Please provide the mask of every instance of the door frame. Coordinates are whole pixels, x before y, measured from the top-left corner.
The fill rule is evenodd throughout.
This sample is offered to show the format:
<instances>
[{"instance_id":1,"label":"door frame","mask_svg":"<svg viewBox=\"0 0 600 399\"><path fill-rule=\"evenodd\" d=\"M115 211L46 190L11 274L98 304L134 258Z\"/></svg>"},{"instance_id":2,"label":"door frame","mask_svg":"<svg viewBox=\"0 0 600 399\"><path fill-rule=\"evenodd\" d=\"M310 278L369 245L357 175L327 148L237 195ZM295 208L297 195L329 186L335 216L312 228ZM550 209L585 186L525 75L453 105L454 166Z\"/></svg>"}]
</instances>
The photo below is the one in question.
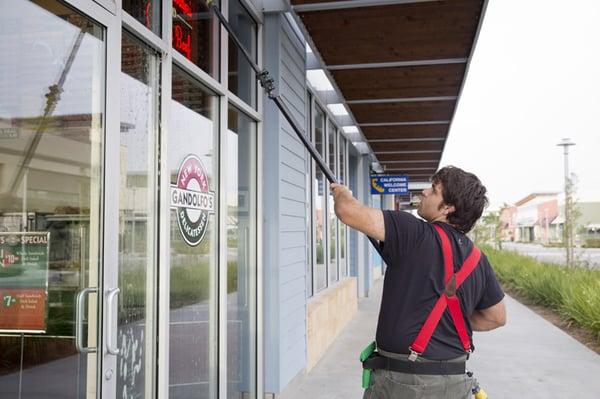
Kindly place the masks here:
<instances>
[{"instance_id":1,"label":"door frame","mask_svg":"<svg viewBox=\"0 0 600 399\"><path fill-rule=\"evenodd\" d=\"M166 399L169 393L169 360L170 225L169 221L170 209L169 189L170 185L168 150L170 113L172 65L191 70L194 77L219 95L219 136L215 144L219 149L219 166L223 167L227 128L227 108L231 103L256 122L255 161L255 175L253 180L257 185L255 216L255 228L251 235L251 258L255 268L252 315L256 337L255 348L256 381L257 397L262 397L264 372L263 313L262 224L260 215L262 211L262 161L263 99L264 90L257 85L257 108L253 109L227 90L228 54L227 32L223 26L219 25L220 67L221 80L215 79L187 61L171 48L172 32L171 1L162 0L161 37L156 36L135 19L122 11L122 0L60 0L105 27L105 86L103 96L104 112L101 186L99 283L98 292L98 336L96 398L115 398L117 391L117 356L108 353L107 342L110 336L114 343L117 337L116 302L111 310L106 305L108 294L118 287L119 257L119 217L120 145L120 85L122 30L126 28L143 39L144 43L159 52L160 78L159 135L156 139L161 153L157 166L161 172L157 178L159 207L155 210L158 223L156 256L158 285L156 293L158 297L155 324L159 339L153 354L161 362L156 362L154 386L156 397ZM220 266L218 308L219 319L218 326L219 335L226 337L227 327L227 284L226 264L227 254L224 245L218 251L218 261ZM219 376L217 389L220 397L227 394L227 353L226 338L219 339ZM216 219L219 238L226 237L226 190L222 190L226 182L221 168L217 200L223 207ZM263 64L263 20L248 0L240 0L257 19L257 54L259 66ZM227 16L228 0L221 0L221 8ZM109 324L114 331L108 331Z\"/></svg>"},{"instance_id":2,"label":"door frame","mask_svg":"<svg viewBox=\"0 0 600 399\"><path fill-rule=\"evenodd\" d=\"M106 189L119 180L119 151L120 113L119 90L121 27L119 16L112 13L98 3L82 0L61 0L87 17L94 20L105 28L104 35L105 50L104 59L105 65L103 103L104 107L103 122L102 170L100 182L101 186L100 233L100 249L98 289L98 326L97 331L96 398L116 398L116 381L117 357L107 353L107 334L116 334L116 327L114 332L107 331L108 317L113 316L116 323L116 314L105 307L106 292L118 286L118 224L119 190ZM86 397L92 397L89 393Z\"/></svg>"}]
</instances>

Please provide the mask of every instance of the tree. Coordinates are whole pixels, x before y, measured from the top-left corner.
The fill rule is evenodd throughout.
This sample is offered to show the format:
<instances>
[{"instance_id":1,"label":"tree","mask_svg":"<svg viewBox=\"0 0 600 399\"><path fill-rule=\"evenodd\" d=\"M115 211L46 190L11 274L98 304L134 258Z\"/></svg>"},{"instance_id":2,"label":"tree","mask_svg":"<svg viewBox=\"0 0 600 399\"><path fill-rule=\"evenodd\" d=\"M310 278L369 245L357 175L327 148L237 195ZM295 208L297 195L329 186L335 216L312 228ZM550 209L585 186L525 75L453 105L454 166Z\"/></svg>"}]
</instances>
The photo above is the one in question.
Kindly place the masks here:
<instances>
[{"instance_id":1,"label":"tree","mask_svg":"<svg viewBox=\"0 0 600 399\"><path fill-rule=\"evenodd\" d=\"M501 232L502 226L500 218L501 209L498 211L491 211L486 213L478 222L473 230L472 235L473 240L477 245L486 244L493 244L496 248L501 249Z\"/></svg>"},{"instance_id":2,"label":"tree","mask_svg":"<svg viewBox=\"0 0 600 399\"><path fill-rule=\"evenodd\" d=\"M566 253L566 263L567 267L573 267L576 263L573 252L574 244L574 233L577 227L577 220L582 215L577 204L576 195L576 188L577 178L575 174L571 174L566 183L565 202L565 216L563 232L563 241L565 245Z\"/></svg>"}]
</instances>

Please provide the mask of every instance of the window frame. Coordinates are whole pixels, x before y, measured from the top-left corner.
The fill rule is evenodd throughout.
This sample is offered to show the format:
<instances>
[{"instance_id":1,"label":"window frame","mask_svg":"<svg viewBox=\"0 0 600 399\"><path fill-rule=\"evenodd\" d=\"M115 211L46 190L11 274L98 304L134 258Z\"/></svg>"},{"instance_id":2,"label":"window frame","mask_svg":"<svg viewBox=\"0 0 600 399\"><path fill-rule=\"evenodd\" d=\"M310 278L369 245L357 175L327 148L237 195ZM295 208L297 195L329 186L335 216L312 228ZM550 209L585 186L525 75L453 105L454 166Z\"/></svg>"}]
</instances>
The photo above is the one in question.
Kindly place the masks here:
<instances>
[{"instance_id":1,"label":"window frame","mask_svg":"<svg viewBox=\"0 0 600 399\"><path fill-rule=\"evenodd\" d=\"M263 89L257 83L255 93L255 106L249 105L229 90L227 81L229 40L227 30L220 24L216 25L217 36L216 45L219 49L217 64L218 75L214 78L172 47L172 0L161 0L161 31L159 36L123 10L114 13L121 27L149 47L159 52L160 81L159 130L157 139L162 153L159 170L168 170L168 159L167 154L170 118L169 105L172 94L172 70L175 65L218 96L218 132L215 144L219 177L217 181L217 231L219 241L226 235L226 207L225 198L227 161L225 139L228 130L227 113L230 105L246 115L256 123L255 157L254 164L256 171L255 177L257 188L262 184L262 137L264 118ZM253 321L256 333L255 358L256 398L264 396L263 374L264 353L262 339L263 302L262 248L262 220L257 217L252 237L252 258L255 284L251 299L254 307ZM226 304L227 268L223 266L227 264L226 246L220 245L217 254L219 271L218 280L218 348L218 365L222 372L227 357L226 341L227 331L227 313ZM158 288L157 322L160 339L156 351L158 358L169 358L169 328L168 319L170 284L168 267L159 267L158 278L161 283ZM263 39L264 20L262 14L250 0L238 0L256 23L256 47L255 62L262 68L264 46ZM158 234L161 247L157 260L159 265L169 265L170 241L169 223L161 223ZM158 362L156 374L157 395L167 397L169 389L168 363ZM169 215L168 174L162 173L158 184L161 189L159 215ZM219 371L215 395L219 397L227 397L227 374ZM262 194L257 189L254 213L262 214ZM229 0L221 0L220 11L228 18ZM116 56L109 52L108 57Z\"/></svg>"},{"instance_id":2,"label":"window frame","mask_svg":"<svg viewBox=\"0 0 600 399\"><path fill-rule=\"evenodd\" d=\"M336 223L336 262L338 274L337 280L329 282L329 262L328 253L329 247L328 230L325 230L324 239L324 254L326 261L326 287L317 291L316 282L316 228L314 215L315 209L315 196L313 184L317 166L315 161L308 155L309 159L309 191L307 195L309 200L307 213L308 217L310 236L309 243L312 250L310 251L311 257L307 260L309 264L312 278L312 292L307 289L306 297L310 299L316 297L324 290L339 283L350 276L349 270L348 247L349 234L347 228L345 236L346 254L345 275L341 275L340 254L340 238L339 219ZM314 114L317 108L323 111L324 115L325 137L325 154L324 161L329 167L329 141L328 129L330 122L333 126L335 131L336 149L334 174L339 180L340 174L340 151L339 146L342 142L345 162L344 169L345 185L349 185L349 160L348 139L344 136L342 127L338 120L320 98L316 95L311 87L307 83L307 98L309 114L307 118L307 127L311 143L316 144L315 137ZM329 227L328 209L324 225L324 229ZM327 209L328 203L326 199L325 204ZM328 186L325 191L329 194Z\"/></svg>"}]
</instances>

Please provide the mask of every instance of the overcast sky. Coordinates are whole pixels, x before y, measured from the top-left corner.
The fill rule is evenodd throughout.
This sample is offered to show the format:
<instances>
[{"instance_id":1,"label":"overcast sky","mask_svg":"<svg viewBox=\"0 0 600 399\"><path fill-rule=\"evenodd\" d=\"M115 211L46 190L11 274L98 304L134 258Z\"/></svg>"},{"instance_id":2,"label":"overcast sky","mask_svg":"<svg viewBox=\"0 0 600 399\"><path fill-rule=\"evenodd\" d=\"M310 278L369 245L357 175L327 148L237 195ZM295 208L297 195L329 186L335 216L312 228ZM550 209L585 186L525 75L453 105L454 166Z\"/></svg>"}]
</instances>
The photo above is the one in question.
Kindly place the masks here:
<instances>
[{"instance_id":1,"label":"overcast sky","mask_svg":"<svg viewBox=\"0 0 600 399\"><path fill-rule=\"evenodd\" d=\"M577 197L584 201L600 201L600 0L574 0L569 2L552 0L490 0L475 52L442 159L442 165L452 164L476 173L488 188L492 210L505 202L513 203L532 192L561 191L563 187L563 159L562 148L555 145L564 137L570 137L577 145L570 149L570 170L578 176Z\"/></svg>"}]
</instances>

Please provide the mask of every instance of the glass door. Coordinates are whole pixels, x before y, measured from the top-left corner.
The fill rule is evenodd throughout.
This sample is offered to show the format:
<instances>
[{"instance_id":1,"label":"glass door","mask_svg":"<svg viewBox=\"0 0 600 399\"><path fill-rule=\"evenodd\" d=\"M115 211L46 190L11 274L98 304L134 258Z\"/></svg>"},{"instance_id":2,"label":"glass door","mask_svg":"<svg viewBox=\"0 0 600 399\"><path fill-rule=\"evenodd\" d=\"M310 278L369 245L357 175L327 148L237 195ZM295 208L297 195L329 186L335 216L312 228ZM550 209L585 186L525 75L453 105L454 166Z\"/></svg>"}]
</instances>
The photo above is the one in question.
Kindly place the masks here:
<instances>
[{"instance_id":1,"label":"glass door","mask_svg":"<svg viewBox=\"0 0 600 399\"><path fill-rule=\"evenodd\" d=\"M65 3L54 0L0 0L0 160L0 398L95 398L100 392L98 367L100 363L102 320L103 211L104 195L103 185L106 118L104 104L106 85L106 28Z\"/></svg>"},{"instance_id":2,"label":"glass door","mask_svg":"<svg viewBox=\"0 0 600 399\"><path fill-rule=\"evenodd\" d=\"M107 331L107 334L116 334L116 349L117 354L116 375L116 393L118 398L156 398L154 390L155 383L156 313L157 262L156 258L157 210L157 164L159 55L129 33L123 30L121 42L120 104L119 183L118 264L118 291L109 290L108 295L118 295L118 314L116 331Z\"/></svg>"},{"instance_id":3,"label":"glass door","mask_svg":"<svg viewBox=\"0 0 600 399\"><path fill-rule=\"evenodd\" d=\"M217 312L218 260L217 225L218 149L217 138L219 114L218 107L218 97L179 67L173 65L168 155L170 183L170 286L169 333L169 399L216 399L218 391L218 324Z\"/></svg>"},{"instance_id":4,"label":"glass door","mask_svg":"<svg viewBox=\"0 0 600 399\"><path fill-rule=\"evenodd\" d=\"M228 111L228 128L226 140L227 178L227 223L226 227L227 243L227 398L232 399L242 398L255 399L256 381L256 308L255 304L256 280L255 254L253 249L256 245L256 143L257 127L254 121L236 108L230 105Z\"/></svg>"}]
</instances>

